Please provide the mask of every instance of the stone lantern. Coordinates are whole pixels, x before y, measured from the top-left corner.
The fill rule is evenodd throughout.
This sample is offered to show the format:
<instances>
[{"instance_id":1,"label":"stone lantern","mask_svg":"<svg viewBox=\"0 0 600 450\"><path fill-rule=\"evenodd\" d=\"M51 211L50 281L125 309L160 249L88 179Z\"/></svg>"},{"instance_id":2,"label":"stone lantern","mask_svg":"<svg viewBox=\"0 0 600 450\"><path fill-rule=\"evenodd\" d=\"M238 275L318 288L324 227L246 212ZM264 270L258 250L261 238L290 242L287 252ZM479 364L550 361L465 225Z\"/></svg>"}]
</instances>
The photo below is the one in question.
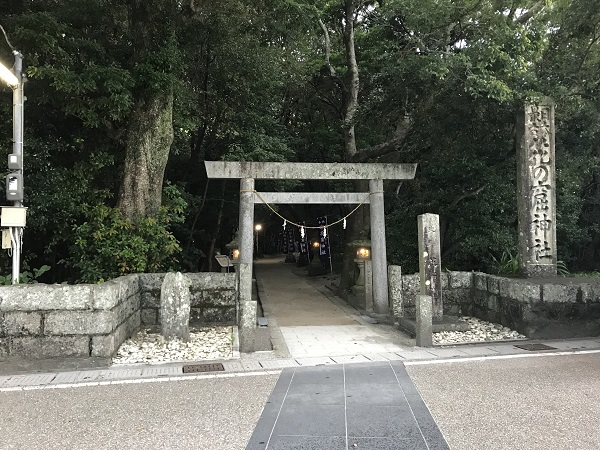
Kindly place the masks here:
<instances>
[{"instance_id":1,"label":"stone lantern","mask_svg":"<svg viewBox=\"0 0 600 450\"><path fill-rule=\"evenodd\" d=\"M239 239L238 241L239 235L239 230L235 232L234 237L231 242L230 242L224 246L228 249L228 255L230 259L231 264L235 267L239 262Z\"/></svg>"},{"instance_id":2,"label":"stone lantern","mask_svg":"<svg viewBox=\"0 0 600 450\"><path fill-rule=\"evenodd\" d=\"M352 294L359 300L359 305L368 311L373 311L372 278L371 245L371 241L366 239L361 240L356 240L350 243L356 250L356 255L354 260L358 267L358 275L355 281L355 285L351 289Z\"/></svg>"}]
</instances>

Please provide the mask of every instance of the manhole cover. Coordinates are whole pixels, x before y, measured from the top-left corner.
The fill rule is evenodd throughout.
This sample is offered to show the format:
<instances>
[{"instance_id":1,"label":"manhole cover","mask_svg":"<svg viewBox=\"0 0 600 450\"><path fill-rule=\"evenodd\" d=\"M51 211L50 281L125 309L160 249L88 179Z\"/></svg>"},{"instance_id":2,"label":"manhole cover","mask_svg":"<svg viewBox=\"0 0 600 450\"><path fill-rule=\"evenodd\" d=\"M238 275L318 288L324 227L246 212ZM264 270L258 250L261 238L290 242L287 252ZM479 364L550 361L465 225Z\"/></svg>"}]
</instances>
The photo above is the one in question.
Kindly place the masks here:
<instances>
[{"instance_id":1,"label":"manhole cover","mask_svg":"<svg viewBox=\"0 0 600 450\"><path fill-rule=\"evenodd\" d=\"M223 364L219 363L213 363L211 364L199 364L189 365L183 366L183 373L191 373L208 372L223 371L225 370Z\"/></svg>"},{"instance_id":2,"label":"manhole cover","mask_svg":"<svg viewBox=\"0 0 600 450\"><path fill-rule=\"evenodd\" d=\"M523 344L519 345L515 345L515 347L520 348L524 350L531 351L554 350L556 350L556 348L543 344Z\"/></svg>"}]
</instances>

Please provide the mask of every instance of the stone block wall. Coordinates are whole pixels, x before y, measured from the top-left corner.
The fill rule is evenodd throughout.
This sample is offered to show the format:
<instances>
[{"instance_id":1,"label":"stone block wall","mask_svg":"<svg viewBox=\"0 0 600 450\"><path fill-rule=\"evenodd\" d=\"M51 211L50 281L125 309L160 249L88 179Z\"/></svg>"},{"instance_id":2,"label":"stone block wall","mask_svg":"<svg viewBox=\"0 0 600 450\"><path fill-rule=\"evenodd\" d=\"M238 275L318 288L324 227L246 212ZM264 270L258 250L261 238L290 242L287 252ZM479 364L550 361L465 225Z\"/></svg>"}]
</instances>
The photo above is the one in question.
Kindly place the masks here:
<instances>
[{"instance_id":1,"label":"stone block wall","mask_svg":"<svg viewBox=\"0 0 600 450\"><path fill-rule=\"evenodd\" d=\"M481 273L474 273L474 288L472 294L472 301L464 306L465 313L510 327L529 337L542 339L557 338L587 337L600 335L600 281L581 278L521 279L505 278Z\"/></svg>"},{"instance_id":2,"label":"stone block wall","mask_svg":"<svg viewBox=\"0 0 600 450\"><path fill-rule=\"evenodd\" d=\"M475 272L447 272L442 274L444 315L468 315L506 326L534 339L600 336L600 280L577 278L526 279L509 278ZM390 277L390 299L394 317L414 317L416 296L419 292L419 274ZM394 273L401 273L398 268Z\"/></svg>"},{"instance_id":3,"label":"stone block wall","mask_svg":"<svg viewBox=\"0 0 600 450\"><path fill-rule=\"evenodd\" d=\"M390 301L395 318L405 316L414 317L415 313L415 301L420 289L420 281L419 274L398 275L401 273L399 266L390 266L388 273L397 275L389 278L390 282ZM449 315L457 315L461 313L461 307L464 300L469 298L472 285L472 272L441 272L442 295L444 314Z\"/></svg>"},{"instance_id":4,"label":"stone block wall","mask_svg":"<svg viewBox=\"0 0 600 450\"><path fill-rule=\"evenodd\" d=\"M97 285L45 285L41 284L10 286L0 286L0 356L12 355L33 358L70 357L110 357L124 340L140 327L140 283L137 275L131 275Z\"/></svg>"},{"instance_id":5,"label":"stone block wall","mask_svg":"<svg viewBox=\"0 0 600 450\"><path fill-rule=\"evenodd\" d=\"M14 356L36 359L59 357L112 357L122 343L139 329L142 324L160 324L160 290L165 274L134 274L96 285L54 285L36 284L12 286L0 286L0 360L5 357ZM236 322L236 274L206 273L184 274L191 280L192 310L192 321L203 323L213 323L228 324Z\"/></svg>"},{"instance_id":6,"label":"stone block wall","mask_svg":"<svg viewBox=\"0 0 600 450\"><path fill-rule=\"evenodd\" d=\"M217 273L211 272L209 273L201 273L183 274L190 280L191 307L190 322L197 324L232 324L237 323L236 294L236 273ZM160 290L165 274L139 274L140 278L142 294L141 305L141 324L152 325L160 324Z\"/></svg>"}]
</instances>

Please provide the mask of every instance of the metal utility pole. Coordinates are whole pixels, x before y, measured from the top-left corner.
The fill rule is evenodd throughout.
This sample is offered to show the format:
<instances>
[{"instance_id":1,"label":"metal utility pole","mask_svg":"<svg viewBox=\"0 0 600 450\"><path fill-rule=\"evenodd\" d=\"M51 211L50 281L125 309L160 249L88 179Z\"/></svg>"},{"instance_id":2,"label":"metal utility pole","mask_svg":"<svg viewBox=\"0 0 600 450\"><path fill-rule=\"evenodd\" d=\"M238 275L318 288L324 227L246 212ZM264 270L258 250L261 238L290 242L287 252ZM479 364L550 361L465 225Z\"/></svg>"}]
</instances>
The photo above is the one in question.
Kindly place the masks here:
<instances>
[{"instance_id":1,"label":"metal utility pole","mask_svg":"<svg viewBox=\"0 0 600 450\"><path fill-rule=\"evenodd\" d=\"M2 231L2 248L10 248L12 252L12 284L18 284L20 275L20 260L22 249L22 238L25 225L25 214L26 210L23 206L23 152L24 118L23 110L24 100L23 55L12 46L3 27L0 25L1 30L8 45L11 49L15 59L13 70L9 69L0 63L0 78L13 89L13 151L8 156L8 168L10 172L6 177L6 200L13 202L13 207L2 207L2 213L0 217L0 226L9 228ZM6 241L10 240L10 245Z\"/></svg>"},{"instance_id":2,"label":"metal utility pole","mask_svg":"<svg viewBox=\"0 0 600 450\"><path fill-rule=\"evenodd\" d=\"M13 72L18 81L17 87L13 88L13 154L19 167L15 172L21 176L16 178L19 185L16 186L17 192L16 198L13 203L14 207L23 207L22 201L23 199L23 146L24 124L24 88L22 72L22 62L23 58L21 52L13 51L15 58L15 63ZM20 260L22 249L23 227L11 227L12 257L12 284L18 284L20 272Z\"/></svg>"}]
</instances>

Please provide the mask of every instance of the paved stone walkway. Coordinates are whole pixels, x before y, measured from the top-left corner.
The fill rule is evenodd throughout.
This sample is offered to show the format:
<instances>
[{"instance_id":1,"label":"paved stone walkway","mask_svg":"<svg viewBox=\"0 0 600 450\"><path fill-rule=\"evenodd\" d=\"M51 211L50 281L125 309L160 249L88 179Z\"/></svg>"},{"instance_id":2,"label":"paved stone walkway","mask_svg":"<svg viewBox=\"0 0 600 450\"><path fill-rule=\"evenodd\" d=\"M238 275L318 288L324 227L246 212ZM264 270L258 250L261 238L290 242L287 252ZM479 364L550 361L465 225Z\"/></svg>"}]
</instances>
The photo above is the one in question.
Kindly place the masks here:
<instances>
[{"instance_id":1,"label":"paved stone walkway","mask_svg":"<svg viewBox=\"0 0 600 450\"><path fill-rule=\"evenodd\" d=\"M414 345L414 340L401 333L391 325L369 323L369 319L334 295L326 286L329 277L307 277L305 268L297 268L292 264L283 264L283 257L262 259L255 261L255 272L259 287L259 293L265 316L268 320L269 326L278 356L297 358L337 356L349 356L367 354L390 353L409 350Z\"/></svg>"},{"instance_id":2,"label":"paved stone walkway","mask_svg":"<svg viewBox=\"0 0 600 450\"><path fill-rule=\"evenodd\" d=\"M386 450L405 450L450 449L401 362L344 365L293 369L287 369L282 372L248 444L245 450L282 450L307 449L347 450L351 449Z\"/></svg>"}]
</instances>

